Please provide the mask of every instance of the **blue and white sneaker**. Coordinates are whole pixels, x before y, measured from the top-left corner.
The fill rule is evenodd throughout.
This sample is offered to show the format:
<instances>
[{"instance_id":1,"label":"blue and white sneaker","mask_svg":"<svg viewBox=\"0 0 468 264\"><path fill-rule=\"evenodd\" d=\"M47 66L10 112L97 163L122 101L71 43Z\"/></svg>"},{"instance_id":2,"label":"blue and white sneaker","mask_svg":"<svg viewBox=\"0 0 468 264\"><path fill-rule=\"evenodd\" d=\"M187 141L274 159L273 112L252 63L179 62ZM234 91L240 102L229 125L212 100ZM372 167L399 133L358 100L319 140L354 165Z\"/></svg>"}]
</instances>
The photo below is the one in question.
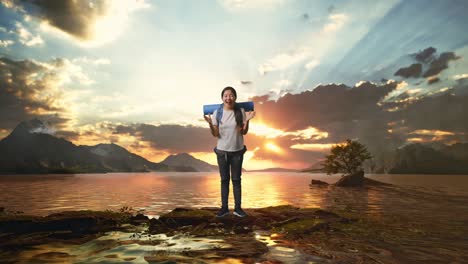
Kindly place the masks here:
<instances>
[{"instance_id":1,"label":"blue and white sneaker","mask_svg":"<svg viewBox=\"0 0 468 264\"><path fill-rule=\"evenodd\" d=\"M216 217L223 217L229 214L229 209L227 208L221 208L216 215Z\"/></svg>"},{"instance_id":2,"label":"blue and white sneaker","mask_svg":"<svg viewBox=\"0 0 468 264\"><path fill-rule=\"evenodd\" d=\"M240 208L236 208L233 213L235 215L239 217L244 217L248 215Z\"/></svg>"}]
</instances>

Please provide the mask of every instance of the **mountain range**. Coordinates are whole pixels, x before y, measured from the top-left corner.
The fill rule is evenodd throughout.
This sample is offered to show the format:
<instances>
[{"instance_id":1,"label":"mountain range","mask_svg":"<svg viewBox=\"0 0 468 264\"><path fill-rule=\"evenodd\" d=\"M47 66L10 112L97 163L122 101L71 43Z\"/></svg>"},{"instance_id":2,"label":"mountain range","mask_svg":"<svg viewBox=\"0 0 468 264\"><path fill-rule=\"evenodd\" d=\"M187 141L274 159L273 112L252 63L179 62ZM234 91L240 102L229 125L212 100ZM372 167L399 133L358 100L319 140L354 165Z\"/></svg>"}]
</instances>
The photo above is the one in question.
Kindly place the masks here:
<instances>
[{"instance_id":1,"label":"mountain range","mask_svg":"<svg viewBox=\"0 0 468 264\"><path fill-rule=\"evenodd\" d=\"M457 143L452 145L436 144L408 143L401 146L387 156L386 160L380 161L368 161L364 163L364 171L370 173L406 174L468 174L468 143ZM318 161L306 169L300 170L304 172L323 173L323 161Z\"/></svg>"},{"instance_id":2,"label":"mountain range","mask_svg":"<svg viewBox=\"0 0 468 264\"><path fill-rule=\"evenodd\" d=\"M160 163L172 167L178 166L179 167L184 166L188 168L192 168L194 170L192 171L205 172L218 171L218 167L205 162L199 159L197 159L190 155L186 153L179 153L181 154L171 155L169 156Z\"/></svg>"},{"instance_id":3,"label":"mountain range","mask_svg":"<svg viewBox=\"0 0 468 264\"><path fill-rule=\"evenodd\" d=\"M0 173L4 174L79 173L133 172L164 171L214 171L215 166L194 158L188 154L182 154L170 156L160 163L151 162L140 156L130 152L116 144L99 144L94 146L76 145L62 138L55 137L49 133L50 131L44 123L38 119L22 122L6 137L0 140Z\"/></svg>"},{"instance_id":4,"label":"mountain range","mask_svg":"<svg viewBox=\"0 0 468 264\"><path fill-rule=\"evenodd\" d=\"M387 173L404 174L468 174L468 143L458 143L451 145L445 145L437 149L430 146L419 143L415 143L406 145L396 150L391 161L386 169Z\"/></svg>"},{"instance_id":5,"label":"mountain range","mask_svg":"<svg viewBox=\"0 0 468 264\"><path fill-rule=\"evenodd\" d=\"M182 153L169 156L160 163L151 162L140 156L131 152L116 144L98 144L93 146L77 145L62 138L55 137L43 122L37 119L22 122L6 137L0 140L0 174L31 174L54 173L91 173L124 172L170 171L189 172L214 172L218 170L216 166L195 158L187 153ZM411 143L402 145L394 151L383 161L365 165L365 171L373 173L418 174L468 174L468 143L457 143L452 145ZM307 172L321 172L321 162L317 162L310 167L300 171ZM270 168L256 171L273 172L290 172L294 170L279 168Z\"/></svg>"}]
</instances>

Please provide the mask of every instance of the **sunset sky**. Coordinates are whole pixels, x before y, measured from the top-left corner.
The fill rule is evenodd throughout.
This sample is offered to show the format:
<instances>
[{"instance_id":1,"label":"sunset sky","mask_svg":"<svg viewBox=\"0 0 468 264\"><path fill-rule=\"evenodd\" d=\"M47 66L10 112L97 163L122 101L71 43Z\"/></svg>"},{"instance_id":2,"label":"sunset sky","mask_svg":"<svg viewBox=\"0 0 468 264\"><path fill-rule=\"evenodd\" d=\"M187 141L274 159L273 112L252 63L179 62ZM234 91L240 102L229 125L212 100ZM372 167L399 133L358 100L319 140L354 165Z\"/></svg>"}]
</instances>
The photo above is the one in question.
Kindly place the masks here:
<instances>
[{"instance_id":1,"label":"sunset sky","mask_svg":"<svg viewBox=\"0 0 468 264\"><path fill-rule=\"evenodd\" d=\"M115 143L154 162L159 162L168 155L186 152L213 164L217 162L212 150L216 143L202 117L202 105L221 103L220 92L226 86L236 87L240 101L254 100L257 114L245 139L248 150L244 165L247 170L272 167L305 168L321 159L333 144L343 142L346 138L357 139L365 144L377 158L385 156L385 152L413 142L448 144L468 141L468 2L464 0L360 1L281 0L117 1L60 1L34 0L26 1L0 0L0 139L8 135L19 123L36 117L48 122L50 130L45 132L63 137L77 145L94 145L100 143Z\"/></svg>"}]
</instances>

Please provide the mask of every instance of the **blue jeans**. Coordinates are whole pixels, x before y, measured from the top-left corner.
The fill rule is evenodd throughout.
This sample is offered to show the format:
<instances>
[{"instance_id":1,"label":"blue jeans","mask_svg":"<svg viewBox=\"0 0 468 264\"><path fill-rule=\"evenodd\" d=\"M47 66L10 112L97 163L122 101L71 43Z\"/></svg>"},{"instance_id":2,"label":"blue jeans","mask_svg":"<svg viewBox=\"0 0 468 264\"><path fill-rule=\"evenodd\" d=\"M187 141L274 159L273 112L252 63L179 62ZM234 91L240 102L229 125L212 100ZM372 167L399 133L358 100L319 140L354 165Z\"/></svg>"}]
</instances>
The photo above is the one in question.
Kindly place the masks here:
<instances>
[{"instance_id":1,"label":"blue jeans","mask_svg":"<svg viewBox=\"0 0 468 264\"><path fill-rule=\"evenodd\" d=\"M245 145L243 150L232 152L219 150L216 148L214 148L214 152L216 153L219 170L221 178L221 195L222 207L228 209L229 184L230 179L232 175L233 192L235 203L235 208L241 208L241 179L243 158L244 154L247 150Z\"/></svg>"}]
</instances>

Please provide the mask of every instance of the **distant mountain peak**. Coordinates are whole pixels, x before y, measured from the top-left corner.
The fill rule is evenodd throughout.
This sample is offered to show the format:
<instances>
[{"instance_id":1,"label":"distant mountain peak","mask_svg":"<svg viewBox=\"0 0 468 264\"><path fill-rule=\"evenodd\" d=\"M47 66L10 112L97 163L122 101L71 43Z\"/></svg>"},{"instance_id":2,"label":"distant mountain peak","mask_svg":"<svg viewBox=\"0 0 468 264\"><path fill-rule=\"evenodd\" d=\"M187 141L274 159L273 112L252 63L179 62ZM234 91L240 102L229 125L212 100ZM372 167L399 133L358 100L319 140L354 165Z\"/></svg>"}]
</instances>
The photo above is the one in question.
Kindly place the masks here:
<instances>
[{"instance_id":1,"label":"distant mountain peak","mask_svg":"<svg viewBox=\"0 0 468 264\"><path fill-rule=\"evenodd\" d=\"M91 152L100 156L103 156L120 155L118 154L127 156L131 153L129 151L124 148L114 143L101 143L94 146L91 146L90 149Z\"/></svg>"},{"instance_id":2,"label":"distant mountain peak","mask_svg":"<svg viewBox=\"0 0 468 264\"><path fill-rule=\"evenodd\" d=\"M176 158L186 158L197 159L191 155L187 153L178 153L176 154L171 155L167 158L171 157Z\"/></svg>"},{"instance_id":3,"label":"distant mountain peak","mask_svg":"<svg viewBox=\"0 0 468 264\"><path fill-rule=\"evenodd\" d=\"M56 131L50 124L49 122L42 121L37 118L28 121L24 121L17 125L11 134L29 134L36 133L54 135Z\"/></svg>"},{"instance_id":4,"label":"distant mountain peak","mask_svg":"<svg viewBox=\"0 0 468 264\"><path fill-rule=\"evenodd\" d=\"M170 166L186 166L194 168L197 171L215 171L217 170L217 166L212 165L206 162L196 158L191 155L187 153L180 153L172 155L171 155L165 158L161 163Z\"/></svg>"}]
</instances>

